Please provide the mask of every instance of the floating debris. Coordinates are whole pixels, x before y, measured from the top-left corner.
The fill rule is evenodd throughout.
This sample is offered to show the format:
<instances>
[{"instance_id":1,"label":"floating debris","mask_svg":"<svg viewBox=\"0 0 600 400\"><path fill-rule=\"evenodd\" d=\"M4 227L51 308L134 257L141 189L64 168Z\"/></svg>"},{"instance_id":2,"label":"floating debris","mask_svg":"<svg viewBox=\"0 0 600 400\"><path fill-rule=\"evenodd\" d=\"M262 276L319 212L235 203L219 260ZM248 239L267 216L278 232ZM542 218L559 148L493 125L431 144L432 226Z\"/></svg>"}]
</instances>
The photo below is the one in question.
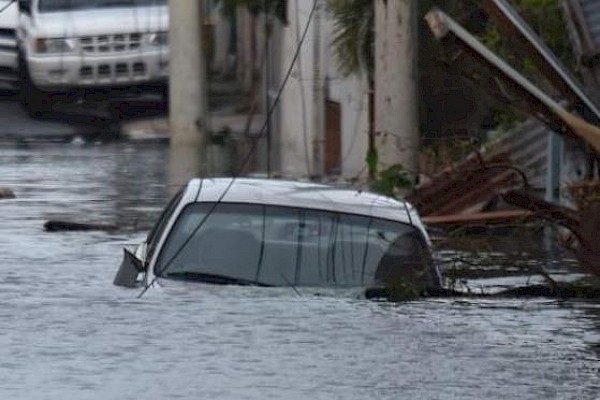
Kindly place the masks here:
<instances>
[{"instance_id":1,"label":"floating debris","mask_svg":"<svg viewBox=\"0 0 600 400\"><path fill-rule=\"evenodd\" d=\"M13 191L12 190L8 188L4 188L0 187L0 199L11 199L16 197Z\"/></svg>"},{"instance_id":2,"label":"floating debris","mask_svg":"<svg viewBox=\"0 0 600 400\"><path fill-rule=\"evenodd\" d=\"M81 223L71 222L67 221L51 220L44 223L44 229L49 232L64 231L113 231L118 229L118 227L114 225L103 224Z\"/></svg>"}]
</instances>

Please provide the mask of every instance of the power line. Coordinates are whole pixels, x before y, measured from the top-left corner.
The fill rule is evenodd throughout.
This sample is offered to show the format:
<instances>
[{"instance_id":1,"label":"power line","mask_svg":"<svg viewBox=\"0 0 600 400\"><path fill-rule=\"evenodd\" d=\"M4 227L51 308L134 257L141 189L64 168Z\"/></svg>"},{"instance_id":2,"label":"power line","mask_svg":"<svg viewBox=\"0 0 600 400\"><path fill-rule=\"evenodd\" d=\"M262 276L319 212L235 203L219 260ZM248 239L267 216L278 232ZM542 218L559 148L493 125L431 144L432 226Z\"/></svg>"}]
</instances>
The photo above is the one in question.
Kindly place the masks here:
<instances>
[{"instance_id":1,"label":"power line","mask_svg":"<svg viewBox=\"0 0 600 400\"><path fill-rule=\"evenodd\" d=\"M247 155L241 165L238 172L234 174L230 182L216 201L211 207L206 214L174 254L167 262L160 272L154 276L153 280L144 287L144 288L137 298L141 298L155 282L159 276L163 274L167 271L174 261L188 244L196 233L200 230L217 207L223 200L232 187L236 180L243 171L250 160L252 155L256 150L258 143L258 139L253 143ZM283 92L292 73L295 64L299 56L303 44L305 40L315 12L318 4L318 0L313 0L313 4L302 36L298 44L285 76L279 89L277 95L267 111L266 118L259 133L258 138L263 137L270 120L281 98Z\"/></svg>"},{"instance_id":2,"label":"power line","mask_svg":"<svg viewBox=\"0 0 600 400\"><path fill-rule=\"evenodd\" d=\"M15 0L11 0L10 2L0 9L0 14L4 12L7 9L13 4L17 1Z\"/></svg>"}]
</instances>

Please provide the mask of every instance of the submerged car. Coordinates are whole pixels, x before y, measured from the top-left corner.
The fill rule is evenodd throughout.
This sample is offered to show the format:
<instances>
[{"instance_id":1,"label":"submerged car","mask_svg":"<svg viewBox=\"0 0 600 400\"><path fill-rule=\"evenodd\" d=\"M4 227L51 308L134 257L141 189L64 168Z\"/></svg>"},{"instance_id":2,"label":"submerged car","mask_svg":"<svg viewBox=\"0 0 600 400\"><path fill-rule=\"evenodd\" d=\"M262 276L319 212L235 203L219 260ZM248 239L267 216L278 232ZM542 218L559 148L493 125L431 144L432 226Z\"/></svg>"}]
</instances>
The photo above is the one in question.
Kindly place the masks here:
<instances>
[{"instance_id":1,"label":"submerged car","mask_svg":"<svg viewBox=\"0 0 600 400\"><path fill-rule=\"evenodd\" d=\"M115 285L130 287L147 286L163 280L185 280L216 284L232 284L266 286L383 288L397 284L414 286L423 290L440 287L439 273L432 260L429 237L415 209L408 203L368 192L311 183L264 179L220 178L191 180L170 202L145 241L137 249L135 254L125 251L125 257L114 281Z\"/></svg>"}]
</instances>

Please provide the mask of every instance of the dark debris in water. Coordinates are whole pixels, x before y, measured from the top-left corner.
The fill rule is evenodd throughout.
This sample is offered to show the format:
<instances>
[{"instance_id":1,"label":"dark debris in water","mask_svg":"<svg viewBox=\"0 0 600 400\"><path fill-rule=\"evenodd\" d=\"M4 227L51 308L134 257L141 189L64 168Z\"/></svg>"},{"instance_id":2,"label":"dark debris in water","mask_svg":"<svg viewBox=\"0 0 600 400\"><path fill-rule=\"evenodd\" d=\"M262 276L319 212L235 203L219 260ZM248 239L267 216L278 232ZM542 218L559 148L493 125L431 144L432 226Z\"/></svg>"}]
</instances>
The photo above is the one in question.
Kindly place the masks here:
<instances>
[{"instance_id":1,"label":"dark debris in water","mask_svg":"<svg viewBox=\"0 0 600 400\"><path fill-rule=\"evenodd\" d=\"M530 285L512 288L493 293L479 292L478 293L461 291L447 288L438 288L428 289L413 297L406 296L406 291L393 288L371 288L366 290L365 295L366 299L382 299L392 301L402 301L413 300L419 298L453 298L457 297L468 298L550 298L566 300L600 300L600 287L593 287L585 285L567 284L560 284L555 287L544 285Z\"/></svg>"},{"instance_id":2,"label":"dark debris in water","mask_svg":"<svg viewBox=\"0 0 600 400\"><path fill-rule=\"evenodd\" d=\"M0 187L0 199L10 199L15 198L15 194L14 193L11 189L3 187Z\"/></svg>"},{"instance_id":3,"label":"dark debris in water","mask_svg":"<svg viewBox=\"0 0 600 400\"><path fill-rule=\"evenodd\" d=\"M51 220L44 223L44 229L49 232L66 231L114 231L118 229L118 227L114 225L103 224L89 223L80 223L65 221Z\"/></svg>"}]
</instances>

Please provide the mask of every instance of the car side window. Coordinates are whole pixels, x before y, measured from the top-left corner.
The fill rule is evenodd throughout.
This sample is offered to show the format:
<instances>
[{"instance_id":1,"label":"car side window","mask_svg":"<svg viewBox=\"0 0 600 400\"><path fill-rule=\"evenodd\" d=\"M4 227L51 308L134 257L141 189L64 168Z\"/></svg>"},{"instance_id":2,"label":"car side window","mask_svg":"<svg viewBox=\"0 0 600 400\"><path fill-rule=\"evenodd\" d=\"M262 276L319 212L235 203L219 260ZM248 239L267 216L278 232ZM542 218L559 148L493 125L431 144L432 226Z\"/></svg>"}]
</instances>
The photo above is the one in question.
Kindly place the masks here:
<instances>
[{"instance_id":1,"label":"car side window","mask_svg":"<svg viewBox=\"0 0 600 400\"><path fill-rule=\"evenodd\" d=\"M160 216L154 227L148 235L146 242L148 245L148 250L146 259L150 260L163 233L166 228L167 224L177 207L180 201L183 196L184 189L181 189L171 200Z\"/></svg>"}]
</instances>

